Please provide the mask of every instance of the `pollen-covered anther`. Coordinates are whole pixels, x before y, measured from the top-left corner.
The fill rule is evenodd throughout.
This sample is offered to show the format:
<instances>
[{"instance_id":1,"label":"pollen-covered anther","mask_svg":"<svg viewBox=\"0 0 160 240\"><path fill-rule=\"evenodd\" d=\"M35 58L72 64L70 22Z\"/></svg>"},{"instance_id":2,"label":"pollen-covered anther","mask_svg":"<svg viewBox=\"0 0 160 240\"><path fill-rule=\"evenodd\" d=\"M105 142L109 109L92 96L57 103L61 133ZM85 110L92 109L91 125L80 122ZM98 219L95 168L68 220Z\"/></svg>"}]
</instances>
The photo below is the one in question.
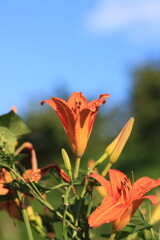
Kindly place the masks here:
<instances>
[{"instance_id":1,"label":"pollen-covered anther","mask_svg":"<svg viewBox=\"0 0 160 240\"><path fill-rule=\"evenodd\" d=\"M81 101L76 101L75 104L76 102L76 106L79 110L82 104Z\"/></svg>"},{"instance_id":2,"label":"pollen-covered anther","mask_svg":"<svg viewBox=\"0 0 160 240\"><path fill-rule=\"evenodd\" d=\"M121 185L126 188L127 187L126 182L127 181L122 182L121 180Z\"/></svg>"},{"instance_id":3,"label":"pollen-covered anther","mask_svg":"<svg viewBox=\"0 0 160 240\"><path fill-rule=\"evenodd\" d=\"M127 186L128 191L130 192L130 188L131 187Z\"/></svg>"}]
</instances>

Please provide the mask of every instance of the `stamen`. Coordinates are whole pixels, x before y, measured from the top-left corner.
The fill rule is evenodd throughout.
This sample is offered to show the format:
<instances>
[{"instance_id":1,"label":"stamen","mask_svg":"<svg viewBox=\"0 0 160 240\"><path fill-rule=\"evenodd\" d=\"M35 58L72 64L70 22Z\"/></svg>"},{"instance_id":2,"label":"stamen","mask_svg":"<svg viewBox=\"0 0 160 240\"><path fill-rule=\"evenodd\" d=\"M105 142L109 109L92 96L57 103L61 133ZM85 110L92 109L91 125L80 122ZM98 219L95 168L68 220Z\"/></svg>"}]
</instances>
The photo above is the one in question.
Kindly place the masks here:
<instances>
[{"instance_id":1,"label":"stamen","mask_svg":"<svg viewBox=\"0 0 160 240\"><path fill-rule=\"evenodd\" d=\"M77 102L79 101L75 101L76 105L76 106L79 110L81 105L82 105L81 101Z\"/></svg>"},{"instance_id":2,"label":"stamen","mask_svg":"<svg viewBox=\"0 0 160 240\"><path fill-rule=\"evenodd\" d=\"M132 184L133 186L134 180L134 173L135 172L131 171L132 177L132 182L131 180Z\"/></svg>"}]
</instances>

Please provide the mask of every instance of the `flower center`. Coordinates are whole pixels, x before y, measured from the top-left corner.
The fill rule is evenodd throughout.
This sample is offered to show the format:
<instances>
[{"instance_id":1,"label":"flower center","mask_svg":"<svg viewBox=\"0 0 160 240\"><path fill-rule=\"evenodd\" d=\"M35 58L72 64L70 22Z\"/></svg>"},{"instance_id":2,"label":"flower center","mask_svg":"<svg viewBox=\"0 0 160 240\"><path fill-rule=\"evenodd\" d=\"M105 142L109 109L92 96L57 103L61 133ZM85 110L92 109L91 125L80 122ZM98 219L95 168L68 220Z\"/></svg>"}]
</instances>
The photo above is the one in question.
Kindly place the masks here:
<instances>
[{"instance_id":1,"label":"flower center","mask_svg":"<svg viewBox=\"0 0 160 240\"><path fill-rule=\"evenodd\" d=\"M76 108L79 109L80 109L80 108L82 105L81 101L77 101L75 102L76 104Z\"/></svg>"},{"instance_id":2,"label":"flower center","mask_svg":"<svg viewBox=\"0 0 160 240\"><path fill-rule=\"evenodd\" d=\"M127 204L128 200L129 200L130 190L130 185L128 181L126 181L128 180L124 178L124 181L121 181L120 184L121 184L120 193L121 202L124 202L122 203Z\"/></svg>"}]
</instances>

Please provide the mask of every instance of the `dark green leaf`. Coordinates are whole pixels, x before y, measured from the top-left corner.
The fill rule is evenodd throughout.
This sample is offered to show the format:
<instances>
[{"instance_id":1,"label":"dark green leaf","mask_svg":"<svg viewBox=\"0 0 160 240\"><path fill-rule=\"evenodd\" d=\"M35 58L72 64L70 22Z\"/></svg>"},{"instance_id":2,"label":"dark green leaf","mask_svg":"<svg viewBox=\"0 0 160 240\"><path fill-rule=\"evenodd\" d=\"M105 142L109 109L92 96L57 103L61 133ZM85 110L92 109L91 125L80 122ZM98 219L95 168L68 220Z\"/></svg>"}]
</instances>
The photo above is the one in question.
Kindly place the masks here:
<instances>
[{"instance_id":1,"label":"dark green leaf","mask_svg":"<svg viewBox=\"0 0 160 240\"><path fill-rule=\"evenodd\" d=\"M20 161L28 157L28 154L17 154L19 155L15 155L12 160L12 162L15 162Z\"/></svg>"},{"instance_id":2,"label":"dark green leaf","mask_svg":"<svg viewBox=\"0 0 160 240\"><path fill-rule=\"evenodd\" d=\"M22 182L15 180L11 181L13 182L5 183L5 185L6 187L12 189L17 190L25 194L29 194L30 196L31 192L31 191L29 187L23 182ZM31 185L34 184L39 191L41 193L45 193L45 192L50 190L50 188L46 188L46 187L39 185L41 184L33 183L28 183L34 191L34 187Z\"/></svg>"}]
</instances>

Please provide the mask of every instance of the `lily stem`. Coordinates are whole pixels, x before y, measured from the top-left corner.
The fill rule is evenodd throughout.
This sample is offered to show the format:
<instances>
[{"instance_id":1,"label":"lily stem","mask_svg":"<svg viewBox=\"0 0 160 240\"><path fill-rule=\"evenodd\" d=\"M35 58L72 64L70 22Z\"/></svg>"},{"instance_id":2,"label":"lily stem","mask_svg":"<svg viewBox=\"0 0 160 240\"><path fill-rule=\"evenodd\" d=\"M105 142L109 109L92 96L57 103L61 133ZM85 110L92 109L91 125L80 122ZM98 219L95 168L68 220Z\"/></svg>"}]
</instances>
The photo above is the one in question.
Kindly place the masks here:
<instances>
[{"instance_id":1,"label":"lily stem","mask_svg":"<svg viewBox=\"0 0 160 240\"><path fill-rule=\"evenodd\" d=\"M74 179L76 179L78 177L79 169L81 158L79 157L77 157L76 160L74 174Z\"/></svg>"},{"instance_id":2,"label":"lily stem","mask_svg":"<svg viewBox=\"0 0 160 240\"><path fill-rule=\"evenodd\" d=\"M66 192L64 200L64 205L65 205L63 217L63 236L64 240L67 240L68 239L67 232L67 224L66 223L67 211L69 204L69 194L71 190L72 186L72 183L66 190Z\"/></svg>"},{"instance_id":3,"label":"lily stem","mask_svg":"<svg viewBox=\"0 0 160 240\"><path fill-rule=\"evenodd\" d=\"M63 215L61 215L61 213L55 210L41 195L39 196L40 193L35 192L35 189L32 188L34 184L31 182L29 183L32 183L32 186L27 183L24 178L20 175L12 168L7 165L0 163L0 166L5 167L3 168L9 169L10 172L12 176L15 176L19 178L22 182L26 184L26 185L31 191L33 195L34 193L35 198L36 198L52 212L54 212L61 221L63 221ZM76 227L67 220L66 219L66 224L71 227L71 228L77 232L79 230ZM19 192L17 190L17 192L19 195L21 197ZM28 239L30 240L34 239L32 238ZM37 188L35 187L38 192L39 192ZM21 199L18 200L21 201ZM26 211L25 208L24 210Z\"/></svg>"},{"instance_id":4,"label":"lily stem","mask_svg":"<svg viewBox=\"0 0 160 240\"><path fill-rule=\"evenodd\" d=\"M101 174L104 178L108 172L109 168L110 169L112 165L112 163L108 162L107 166L106 167Z\"/></svg>"},{"instance_id":5,"label":"lily stem","mask_svg":"<svg viewBox=\"0 0 160 240\"><path fill-rule=\"evenodd\" d=\"M33 237L33 236L30 223L28 217L26 210L26 206L25 205L24 200L20 192L18 191L16 191L18 200L19 200L19 202L22 207L21 206L21 211L25 225L28 237L29 240L34 240ZM13 179L16 179L16 175L15 177L14 173L11 172L11 175ZM15 169L15 166L14 167Z\"/></svg>"},{"instance_id":6,"label":"lily stem","mask_svg":"<svg viewBox=\"0 0 160 240\"><path fill-rule=\"evenodd\" d=\"M108 156L108 155L105 151L102 156L95 162L94 168L105 160Z\"/></svg>"},{"instance_id":7,"label":"lily stem","mask_svg":"<svg viewBox=\"0 0 160 240\"><path fill-rule=\"evenodd\" d=\"M113 232L110 236L109 240L114 240L116 235L117 234Z\"/></svg>"},{"instance_id":8,"label":"lily stem","mask_svg":"<svg viewBox=\"0 0 160 240\"><path fill-rule=\"evenodd\" d=\"M29 240L33 240L33 237L31 228L27 213L25 207L24 209L22 208L21 212L22 210L22 214L25 224L28 236L28 238Z\"/></svg>"}]
</instances>

